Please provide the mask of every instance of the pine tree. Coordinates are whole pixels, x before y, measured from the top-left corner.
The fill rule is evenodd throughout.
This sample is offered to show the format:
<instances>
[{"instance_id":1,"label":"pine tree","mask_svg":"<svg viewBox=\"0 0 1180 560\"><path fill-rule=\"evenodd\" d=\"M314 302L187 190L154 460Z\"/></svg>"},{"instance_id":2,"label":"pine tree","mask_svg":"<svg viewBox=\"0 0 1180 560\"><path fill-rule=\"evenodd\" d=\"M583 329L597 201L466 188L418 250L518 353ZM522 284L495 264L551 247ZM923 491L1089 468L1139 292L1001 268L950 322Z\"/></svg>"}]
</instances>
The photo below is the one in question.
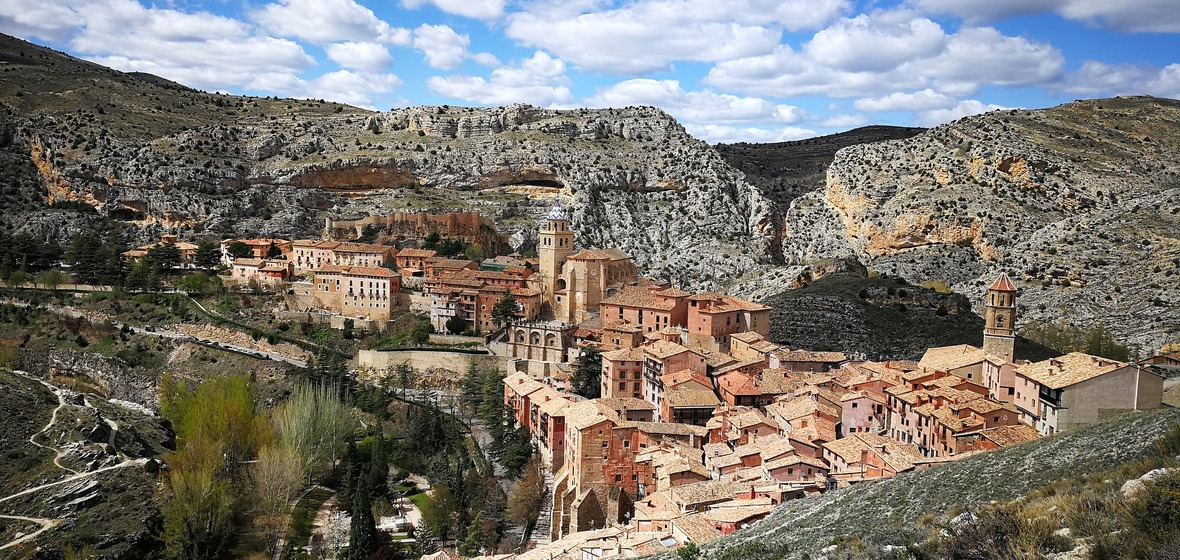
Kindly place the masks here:
<instances>
[{"instance_id":1,"label":"pine tree","mask_svg":"<svg viewBox=\"0 0 1180 560\"><path fill-rule=\"evenodd\" d=\"M368 489L372 496L384 496L388 494L388 472L389 468L388 459L388 453L384 444L384 435L378 423L378 431L371 450L370 468L368 473L370 484Z\"/></svg>"},{"instance_id":2,"label":"pine tree","mask_svg":"<svg viewBox=\"0 0 1180 560\"><path fill-rule=\"evenodd\" d=\"M347 556L348 560L368 560L369 556L377 549L379 544L377 536L376 525L372 512L372 506L370 494L364 491L356 491L353 496L349 546ZM372 483L369 476L361 478L362 482L358 489L370 487Z\"/></svg>"},{"instance_id":3,"label":"pine tree","mask_svg":"<svg viewBox=\"0 0 1180 560\"><path fill-rule=\"evenodd\" d=\"M359 483L360 473L360 468L355 441L349 438L347 445L344 461L344 477L343 486L338 501L346 511L351 509L354 494Z\"/></svg>"}]
</instances>

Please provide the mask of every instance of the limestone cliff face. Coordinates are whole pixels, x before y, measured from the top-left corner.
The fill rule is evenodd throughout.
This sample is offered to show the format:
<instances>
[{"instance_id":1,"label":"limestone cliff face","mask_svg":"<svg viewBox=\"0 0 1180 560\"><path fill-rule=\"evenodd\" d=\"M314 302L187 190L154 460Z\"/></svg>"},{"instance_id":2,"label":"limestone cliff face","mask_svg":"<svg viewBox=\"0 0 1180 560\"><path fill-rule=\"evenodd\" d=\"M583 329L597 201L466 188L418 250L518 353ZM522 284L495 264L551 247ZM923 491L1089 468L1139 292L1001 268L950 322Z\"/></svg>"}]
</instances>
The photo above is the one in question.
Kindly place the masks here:
<instances>
[{"instance_id":1,"label":"limestone cliff face","mask_svg":"<svg viewBox=\"0 0 1180 560\"><path fill-rule=\"evenodd\" d=\"M523 105L496 108L416 107L377 113L320 101L249 98L207 94L149 77L119 73L8 37L0 37L0 50L17 79L0 82L0 97L11 138L0 146L15 159L33 163L41 184L22 186L52 203L79 203L95 208L99 215L137 224L146 240L162 232L255 234L291 237L318 235L325 219L429 210L435 212L478 211L493 219L502 232L526 244L555 199L570 207L579 247L619 247L631 253L647 274L677 282L689 288L719 289L758 264L779 258L773 205L709 146L693 138L669 115L652 108L554 111Z\"/></svg>"},{"instance_id":2,"label":"limestone cliff face","mask_svg":"<svg viewBox=\"0 0 1180 560\"><path fill-rule=\"evenodd\" d=\"M802 257L838 257L850 252L870 268L915 281L941 280L975 300L999 271L1008 271L1020 284L1022 321L1057 320L1088 328L1101 321L1125 339L1150 350L1180 335L1180 166L1174 156L1180 149L1180 102L1148 98L1119 98L1073 103L1042 111L1005 111L963 119L908 139L847 147L838 152L821 191L794 201L785 218L784 249L802 244L815 248ZM819 236L805 226L834 218L839 226Z\"/></svg>"}]
</instances>

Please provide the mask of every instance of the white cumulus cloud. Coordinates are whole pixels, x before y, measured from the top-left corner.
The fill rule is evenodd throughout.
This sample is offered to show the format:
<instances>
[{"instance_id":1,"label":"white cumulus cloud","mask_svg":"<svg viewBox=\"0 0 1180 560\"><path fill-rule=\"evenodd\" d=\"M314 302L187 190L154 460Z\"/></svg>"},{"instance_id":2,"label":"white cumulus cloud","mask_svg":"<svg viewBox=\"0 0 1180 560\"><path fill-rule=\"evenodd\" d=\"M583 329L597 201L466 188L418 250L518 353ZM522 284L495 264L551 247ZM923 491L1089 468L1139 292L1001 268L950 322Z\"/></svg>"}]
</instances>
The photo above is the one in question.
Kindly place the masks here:
<instances>
[{"instance_id":1,"label":"white cumulus cloud","mask_svg":"<svg viewBox=\"0 0 1180 560\"><path fill-rule=\"evenodd\" d=\"M1174 0L1140 0L1128 1L1106 0L998 0L978 1L948 0L912 0L910 5L929 13L955 15L972 24L996 22L1013 17L1046 12L1054 12L1065 18L1108 29L1130 32L1180 32L1180 10Z\"/></svg>"},{"instance_id":2,"label":"white cumulus cloud","mask_svg":"<svg viewBox=\"0 0 1180 560\"><path fill-rule=\"evenodd\" d=\"M447 13L475 19L488 20L498 19L504 14L505 0L402 0L402 5L408 8L414 9L429 3Z\"/></svg>"},{"instance_id":3,"label":"white cumulus cloud","mask_svg":"<svg viewBox=\"0 0 1180 560\"><path fill-rule=\"evenodd\" d=\"M872 16L865 14L843 20L832 26L817 32L804 48L805 53L812 59L830 67L854 72L869 71L888 71L910 60L926 58L937 54L945 48L947 38L941 27L929 19L917 17L912 18L903 13L883 13Z\"/></svg>"},{"instance_id":4,"label":"white cumulus cloud","mask_svg":"<svg viewBox=\"0 0 1180 560\"><path fill-rule=\"evenodd\" d=\"M376 16L373 11L353 0L280 0L252 12L252 18L270 32L281 36L297 38L319 44L324 44L339 41L379 42L406 46L410 39L409 31L403 28L396 28Z\"/></svg>"},{"instance_id":5,"label":"white cumulus cloud","mask_svg":"<svg viewBox=\"0 0 1180 560\"><path fill-rule=\"evenodd\" d=\"M393 59L386 47L378 43L356 42L343 42L328 45L324 50L330 59L341 67L355 69L373 73L378 73L388 69L392 66Z\"/></svg>"},{"instance_id":6,"label":"white cumulus cloud","mask_svg":"<svg viewBox=\"0 0 1180 560\"><path fill-rule=\"evenodd\" d=\"M815 131L804 128L791 126L774 129L768 129L756 127L740 127L725 125L703 124L685 124L686 131L693 136L710 144L723 143L748 142L762 143L771 142L779 142L809 138L818 135Z\"/></svg>"},{"instance_id":7,"label":"white cumulus cloud","mask_svg":"<svg viewBox=\"0 0 1180 560\"><path fill-rule=\"evenodd\" d=\"M637 75L669 70L675 61L713 62L754 56L769 52L780 43L783 30L815 29L847 10L849 3L843 0L733 0L725 3L712 0L640 0L623 3L606 0L599 2L582 2L573 7L546 2L528 5L524 11L508 14L504 33L519 42L545 49L581 68L614 75Z\"/></svg>"},{"instance_id":8,"label":"white cumulus cloud","mask_svg":"<svg viewBox=\"0 0 1180 560\"><path fill-rule=\"evenodd\" d=\"M252 27L240 21L204 12L188 13L172 10L145 7L133 0L114 0L105 4L86 4L78 7L77 12L86 23L70 43L72 48L90 60L122 70L149 72L194 87L213 90L229 90L252 81L258 74L298 73L315 64L315 60L304 52L301 46L292 41L256 34Z\"/></svg>"},{"instance_id":9,"label":"white cumulus cloud","mask_svg":"<svg viewBox=\"0 0 1180 560\"><path fill-rule=\"evenodd\" d=\"M585 102L591 106L614 107L637 105L652 105L665 110L680 120L688 122L739 123L756 122L794 124L803 118L804 112L796 106L774 103L757 97L741 97L729 94L720 94L709 91L685 91L677 80L658 80L641 78L623 81L599 91Z\"/></svg>"},{"instance_id":10,"label":"white cumulus cloud","mask_svg":"<svg viewBox=\"0 0 1180 560\"><path fill-rule=\"evenodd\" d=\"M544 107L561 107L570 105L573 98L568 86L569 81L564 61L537 50L533 56L514 65L500 66L492 71L490 78L466 75L434 76L427 80L428 87L437 94L483 105L505 105L515 103L528 103Z\"/></svg>"},{"instance_id":11,"label":"white cumulus cloud","mask_svg":"<svg viewBox=\"0 0 1180 560\"><path fill-rule=\"evenodd\" d=\"M925 126L933 126L945 123L961 118L997 110L1005 110L1010 108L993 104L986 104L977 100L965 100L958 102L955 106L941 109L934 109L917 113L916 118L918 124Z\"/></svg>"},{"instance_id":12,"label":"white cumulus cloud","mask_svg":"<svg viewBox=\"0 0 1180 560\"><path fill-rule=\"evenodd\" d=\"M875 12L845 19L819 32L798 51L784 44L765 54L717 62L703 81L720 89L773 97L820 95L836 97L875 97L883 93L930 89L951 97L973 96L983 85L1045 85L1060 79L1064 68L1064 56L1052 45L1020 37L1005 36L994 28L965 27L948 35L935 22L903 10Z\"/></svg>"},{"instance_id":13,"label":"white cumulus cloud","mask_svg":"<svg viewBox=\"0 0 1180 560\"><path fill-rule=\"evenodd\" d=\"M455 68L462 64L467 55L467 48L471 39L466 35L460 35L447 25L438 25L422 24L414 30L413 47L423 53L429 66L439 69L447 70Z\"/></svg>"},{"instance_id":14,"label":"white cumulus cloud","mask_svg":"<svg viewBox=\"0 0 1180 560\"><path fill-rule=\"evenodd\" d=\"M71 37L84 22L83 17L70 6L57 2L46 2L42 0L7 0L0 3L0 32L27 39L37 38L48 41L63 41Z\"/></svg>"},{"instance_id":15,"label":"white cumulus cloud","mask_svg":"<svg viewBox=\"0 0 1180 560\"><path fill-rule=\"evenodd\" d=\"M957 105L957 100L950 96L928 88L917 92L897 92L884 96L872 98L862 98L855 101L853 105L858 110L873 112L916 111L938 109L948 109Z\"/></svg>"}]
</instances>

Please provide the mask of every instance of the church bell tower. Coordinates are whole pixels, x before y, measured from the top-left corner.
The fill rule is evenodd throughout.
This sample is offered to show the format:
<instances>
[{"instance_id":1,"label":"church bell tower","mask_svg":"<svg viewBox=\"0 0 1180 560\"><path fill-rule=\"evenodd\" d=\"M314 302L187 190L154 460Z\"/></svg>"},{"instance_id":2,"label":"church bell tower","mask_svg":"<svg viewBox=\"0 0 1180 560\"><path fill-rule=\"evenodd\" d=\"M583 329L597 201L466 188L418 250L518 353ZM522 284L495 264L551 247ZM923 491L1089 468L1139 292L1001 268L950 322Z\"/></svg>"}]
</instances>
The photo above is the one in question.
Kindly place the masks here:
<instances>
[{"instance_id":1,"label":"church bell tower","mask_svg":"<svg viewBox=\"0 0 1180 560\"><path fill-rule=\"evenodd\" d=\"M1015 326L1016 316L1016 288L1006 273L1002 273L988 289L986 297L984 341L983 349L985 353L1002 358L1008 362L1012 362L1014 358Z\"/></svg>"},{"instance_id":2,"label":"church bell tower","mask_svg":"<svg viewBox=\"0 0 1180 560\"><path fill-rule=\"evenodd\" d=\"M555 202L553 207L549 213L544 224L538 234L538 241L539 273L542 279L544 301L553 304L554 292L563 289L559 284L562 268L568 256L573 253L574 241L574 233L569 227L569 219L565 210L561 206L559 202Z\"/></svg>"}]
</instances>

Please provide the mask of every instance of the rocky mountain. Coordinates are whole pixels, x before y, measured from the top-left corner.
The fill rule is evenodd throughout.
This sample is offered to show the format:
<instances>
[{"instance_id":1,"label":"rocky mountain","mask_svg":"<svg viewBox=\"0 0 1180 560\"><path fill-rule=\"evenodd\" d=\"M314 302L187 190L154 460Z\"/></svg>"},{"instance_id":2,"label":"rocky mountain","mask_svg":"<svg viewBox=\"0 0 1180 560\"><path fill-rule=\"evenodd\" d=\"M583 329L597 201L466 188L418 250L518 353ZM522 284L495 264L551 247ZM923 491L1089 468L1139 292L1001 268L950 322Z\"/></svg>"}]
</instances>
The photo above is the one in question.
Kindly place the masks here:
<instances>
[{"instance_id":1,"label":"rocky mountain","mask_svg":"<svg viewBox=\"0 0 1180 560\"><path fill-rule=\"evenodd\" d=\"M796 247L790 258L856 258L871 269L916 282L938 281L977 301L998 271L1005 270L1018 282L1022 322L1059 321L1086 328L1103 323L1125 339L1151 350L1180 336L1180 280L1180 166L1173 156L1180 147L1180 101L1138 97L1081 101L1039 111L1003 111L962 119L908 139L853 146L841 150L828 170L825 187L795 200L784 218L783 254Z\"/></svg>"},{"instance_id":2,"label":"rocky mountain","mask_svg":"<svg viewBox=\"0 0 1180 560\"><path fill-rule=\"evenodd\" d=\"M1021 287L1021 316L1028 321L1054 320L1088 328L1100 320L1121 338L1149 350L1180 336L1175 273L1180 266L1180 195L1174 154L1180 146L1180 102L1144 97L1077 102L1042 111L1005 111L967 118L929 130L871 127L840 135L789 143L711 147L693 138L669 115L653 108L546 110L524 105L497 108L419 107L373 112L333 103L206 94L153 76L120 73L9 37L0 37L0 197L3 226L61 238L105 219L135 224L144 240L162 233L317 236L327 217L345 219L393 212L477 210L493 219L518 247L534 241L536 224L555 199L570 207L579 247L620 247L632 254L644 273L692 289L723 289L754 299L771 298L822 276L847 260L910 282L940 282L978 303L985 283L1006 269Z\"/></svg>"},{"instance_id":3,"label":"rocky mountain","mask_svg":"<svg viewBox=\"0 0 1180 560\"><path fill-rule=\"evenodd\" d=\"M836 268L796 288L768 298L763 302L773 307L770 338L788 347L821 350L841 350L850 352L854 357L875 360L904 359L919 360L927 348L963 344L982 346L984 322L973 310L973 302L962 294L945 292L909 283L901 277L869 277L863 267L843 260ZM1057 356L1060 352L1017 336L1015 358L1037 361Z\"/></svg>"},{"instance_id":4,"label":"rocky mountain","mask_svg":"<svg viewBox=\"0 0 1180 560\"><path fill-rule=\"evenodd\" d=\"M748 180L776 205L786 208L798 196L823 188L827 170L839 150L845 147L888 140L909 138L924 132L924 128L887 126L865 126L845 132L795 141L757 144L747 143L719 144L714 147L728 164L743 172Z\"/></svg>"},{"instance_id":5,"label":"rocky mountain","mask_svg":"<svg viewBox=\"0 0 1180 560\"><path fill-rule=\"evenodd\" d=\"M623 247L651 274L694 288L715 287L772 257L772 205L708 145L691 137L672 117L654 108L554 111L522 105L498 108L417 107L378 113L326 102L264 99L207 94L146 76L119 73L8 37L0 41L4 65L0 93L6 123L0 144L6 159L23 168L10 196L40 191L50 204L93 207L99 215L143 226L145 239L165 229L187 232L304 236L320 233L323 215L349 216L400 211L476 209L489 215L506 231L532 229L555 199L570 206L580 246ZM42 232L69 228L35 205L8 223Z\"/></svg>"}]
</instances>

